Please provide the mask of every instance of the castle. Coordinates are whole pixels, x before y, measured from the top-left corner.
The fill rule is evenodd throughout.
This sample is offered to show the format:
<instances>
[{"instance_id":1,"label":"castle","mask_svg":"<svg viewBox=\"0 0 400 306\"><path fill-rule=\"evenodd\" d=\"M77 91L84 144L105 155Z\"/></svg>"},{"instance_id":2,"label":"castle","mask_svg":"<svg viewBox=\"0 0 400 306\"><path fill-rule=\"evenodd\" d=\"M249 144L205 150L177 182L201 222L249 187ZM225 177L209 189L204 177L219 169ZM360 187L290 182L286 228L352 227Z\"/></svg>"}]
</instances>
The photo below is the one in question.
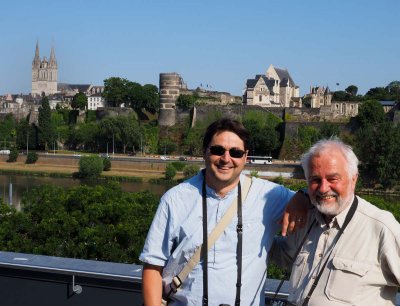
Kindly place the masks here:
<instances>
[{"instance_id":1,"label":"castle","mask_svg":"<svg viewBox=\"0 0 400 306\"><path fill-rule=\"evenodd\" d=\"M46 96L57 93L58 68L54 50L52 46L49 62L45 56L42 61L40 58L39 51L39 45L37 41L36 46L35 55L32 64L32 88L31 92L32 96L41 96L43 92Z\"/></svg>"},{"instance_id":2,"label":"castle","mask_svg":"<svg viewBox=\"0 0 400 306\"><path fill-rule=\"evenodd\" d=\"M244 104L251 105L256 105L264 107L302 107L299 91L299 87L294 82L287 69L276 68L271 64L264 75L258 75L253 79L248 79L243 97Z\"/></svg>"}]
</instances>

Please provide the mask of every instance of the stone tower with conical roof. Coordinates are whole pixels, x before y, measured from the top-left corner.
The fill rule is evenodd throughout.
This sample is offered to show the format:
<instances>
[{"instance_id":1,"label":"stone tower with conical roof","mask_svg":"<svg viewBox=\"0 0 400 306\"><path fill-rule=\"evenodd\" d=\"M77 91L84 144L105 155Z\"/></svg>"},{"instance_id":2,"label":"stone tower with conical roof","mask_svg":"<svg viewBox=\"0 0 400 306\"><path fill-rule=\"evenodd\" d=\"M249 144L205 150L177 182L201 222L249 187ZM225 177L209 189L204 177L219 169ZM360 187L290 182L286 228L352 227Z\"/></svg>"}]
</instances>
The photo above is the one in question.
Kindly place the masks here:
<instances>
[{"instance_id":1,"label":"stone tower with conical roof","mask_svg":"<svg viewBox=\"0 0 400 306\"><path fill-rule=\"evenodd\" d=\"M32 63L32 92L31 92L33 96L42 95L43 92L47 96L53 94L57 92L58 68L54 50L54 47L52 47L49 61L44 56L43 60L40 59L39 46L38 41L36 44L35 56Z\"/></svg>"}]
</instances>

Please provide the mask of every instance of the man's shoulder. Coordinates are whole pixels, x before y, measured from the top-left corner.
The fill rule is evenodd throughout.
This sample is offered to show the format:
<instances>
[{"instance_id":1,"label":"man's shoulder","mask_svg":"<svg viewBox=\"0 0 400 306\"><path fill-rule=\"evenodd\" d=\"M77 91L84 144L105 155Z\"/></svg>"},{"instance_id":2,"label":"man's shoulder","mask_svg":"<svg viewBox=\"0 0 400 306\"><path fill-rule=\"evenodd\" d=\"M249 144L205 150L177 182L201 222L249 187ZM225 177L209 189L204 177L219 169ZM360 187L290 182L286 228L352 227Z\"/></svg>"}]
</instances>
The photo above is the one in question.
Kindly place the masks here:
<instances>
[{"instance_id":1,"label":"man's shoulder","mask_svg":"<svg viewBox=\"0 0 400 306\"><path fill-rule=\"evenodd\" d=\"M273 188L281 185L279 185L269 180L255 177L250 177L252 181L252 185L262 188Z\"/></svg>"},{"instance_id":2,"label":"man's shoulder","mask_svg":"<svg viewBox=\"0 0 400 306\"><path fill-rule=\"evenodd\" d=\"M198 174L188 179L169 189L169 190L161 197L165 199L170 198L175 198L176 196L183 195L189 193L194 193L193 195L197 193L201 190L202 178L202 177L201 173Z\"/></svg>"},{"instance_id":3,"label":"man's shoulder","mask_svg":"<svg viewBox=\"0 0 400 306\"><path fill-rule=\"evenodd\" d=\"M373 223L378 226L383 228L387 228L391 231L396 230L400 230L400 225L398 221L394 218L393 214L388 211L381 209L362 198L357 196L359 205L357 211L367 218Z\"/></svg>"}]
</instances>

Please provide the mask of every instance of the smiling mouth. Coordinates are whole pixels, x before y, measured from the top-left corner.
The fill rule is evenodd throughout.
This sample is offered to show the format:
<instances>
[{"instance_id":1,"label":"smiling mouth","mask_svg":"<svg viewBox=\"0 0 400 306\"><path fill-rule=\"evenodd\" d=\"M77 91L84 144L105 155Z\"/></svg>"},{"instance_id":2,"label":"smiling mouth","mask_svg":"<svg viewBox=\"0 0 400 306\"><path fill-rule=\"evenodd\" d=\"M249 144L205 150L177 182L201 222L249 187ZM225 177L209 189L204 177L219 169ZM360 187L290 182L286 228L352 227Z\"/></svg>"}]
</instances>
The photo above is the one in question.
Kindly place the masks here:
<instances>
[{"instance_id":1,"label":"smiling mouth","mask_svg":"<svg viewBox=\"0 0 400 306\"><path fill-rule=\"evenodd\" d=\"M319 196L319 198L325 200L335 198L337 197L333 195L328 195L326 196Z\"/></svg>"},{"instance_id":2,"label":"smiling mouth","mask_svg":"<svg viewBox=\"0 0 400 306\"><path fill-rule=\"evenodd\" d=\"M232 169L234 167L219 165L217 165L217 167L219 170L223 170L224 171Z\"/></svg>"}]
</instances>

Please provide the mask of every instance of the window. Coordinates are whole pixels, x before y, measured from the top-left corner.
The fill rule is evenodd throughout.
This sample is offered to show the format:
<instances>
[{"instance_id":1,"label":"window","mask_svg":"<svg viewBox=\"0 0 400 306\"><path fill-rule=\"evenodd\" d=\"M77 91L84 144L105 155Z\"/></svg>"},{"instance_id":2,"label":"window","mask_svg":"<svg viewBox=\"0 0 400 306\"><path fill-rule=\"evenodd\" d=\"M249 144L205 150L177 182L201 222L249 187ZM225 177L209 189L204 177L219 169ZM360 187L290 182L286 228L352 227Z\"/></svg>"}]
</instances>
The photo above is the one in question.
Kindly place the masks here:
<instances>
[{"instance_id":1,"label":"window","mask_svg":"<svg viewBox=\"0 0 400 306\"><path fill-rule=\"evenodd\" d=\"M262 102L262 95L259 95L259 102Z\"/></svg>"}]
</instances>

